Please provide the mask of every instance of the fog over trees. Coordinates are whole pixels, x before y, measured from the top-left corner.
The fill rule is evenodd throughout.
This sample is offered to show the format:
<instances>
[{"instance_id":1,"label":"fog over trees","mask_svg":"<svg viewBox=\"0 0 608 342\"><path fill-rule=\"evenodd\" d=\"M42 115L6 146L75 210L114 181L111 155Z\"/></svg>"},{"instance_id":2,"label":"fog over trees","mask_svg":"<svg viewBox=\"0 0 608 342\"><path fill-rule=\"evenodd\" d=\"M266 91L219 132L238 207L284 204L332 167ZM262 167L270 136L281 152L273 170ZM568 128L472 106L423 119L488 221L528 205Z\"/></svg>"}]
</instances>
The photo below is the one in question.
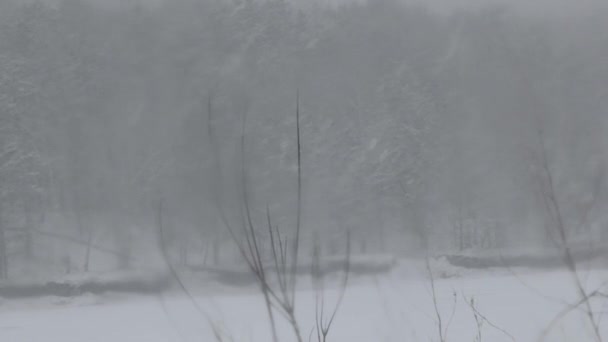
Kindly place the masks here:
<instances>
[{"instance_id":1,"label":"fog over trees","mask_svg":"<svg viewBox=\"0 0 608 342\"><path fill-rule=\"evenodd\" d=\"M98 244L134 257L155 248L154 207L163 198L172 248L203 249L214 245L225 258L235 252L217 211L221 206L231 220L238 220L242 159L245 163L254 220L264 220L267 204L279 225L292 223L295 213L295 112L297 92L301 114L302 192L302 228L305 238L317 232L329 246L349 229L358 248L368 252L421 253L423 244L436 251L551 244L551 214L544 202L545 160L572 237L606 237L605 186L608 73L604 57L608 54L608 11L600 7L591 13L552 17L519 12L502 5L441 13L391 0L335 6L295 6L286 1L170 1L157 6L123 5L118 8L74 0L65 0L55 4L2 2L0 13L0 193L3 231L0 241L4 272L26 255L57 261L67 257L80 269L86 244L66 248L35 232L55 233ZM245 150L241 151L240 135L245 115Z\"/></svg>"}]
</instances>

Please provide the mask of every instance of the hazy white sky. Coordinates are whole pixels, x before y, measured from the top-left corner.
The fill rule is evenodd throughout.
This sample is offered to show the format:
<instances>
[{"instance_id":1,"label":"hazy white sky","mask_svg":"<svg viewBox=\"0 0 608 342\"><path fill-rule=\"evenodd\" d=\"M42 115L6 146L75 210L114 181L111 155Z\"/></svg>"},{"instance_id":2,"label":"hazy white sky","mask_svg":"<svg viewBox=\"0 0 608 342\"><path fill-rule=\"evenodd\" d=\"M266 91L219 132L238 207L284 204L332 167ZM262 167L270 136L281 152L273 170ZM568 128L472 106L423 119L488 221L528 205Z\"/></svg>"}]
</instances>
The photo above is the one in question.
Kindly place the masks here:
<instances>
[{"instance_id":1,"label":"hazy white sky","mask_svg":"<svg viewBox=\"0 0 608 342\"><path fill-rule=\"evenodd\" d=\"M503 4L509 7L514 7L521 10L530 11L541 14L566 14L576 12L584 12L601 7L608 8L608 1L604 0L401 0L407 3L423 4L427 5L431 8L442 11L450 11L456 9L465 9L478 8L489 5ZM152 5L161 3L169 0L88 0L96 3L115 6L135 3L150 4ZM365 0L290 0L296 2L308 4L314 1L322 3L346 3L356 1L367 1ZM45 0L48 1L62 1L60 0ZM32 1L30 0L16 0L19 1Z\"/></svg>"},{"instance_id":2,"label":"hazy white sky","mask_svg":"<svg viewBox=\"0 0 608 342\"><path fill-rule=\"evenodd\" d=\"M443 10L447 9L479 7L492 4L500 4L517 7L518 9L529 10L541 13L545 12L560 13L569 13L583 11L600 6L605 6L606 1L602 0L578 0L574 1L570 0L403 0L414 3L426 3L434 8Z\"/></svg>"}]
</instances>

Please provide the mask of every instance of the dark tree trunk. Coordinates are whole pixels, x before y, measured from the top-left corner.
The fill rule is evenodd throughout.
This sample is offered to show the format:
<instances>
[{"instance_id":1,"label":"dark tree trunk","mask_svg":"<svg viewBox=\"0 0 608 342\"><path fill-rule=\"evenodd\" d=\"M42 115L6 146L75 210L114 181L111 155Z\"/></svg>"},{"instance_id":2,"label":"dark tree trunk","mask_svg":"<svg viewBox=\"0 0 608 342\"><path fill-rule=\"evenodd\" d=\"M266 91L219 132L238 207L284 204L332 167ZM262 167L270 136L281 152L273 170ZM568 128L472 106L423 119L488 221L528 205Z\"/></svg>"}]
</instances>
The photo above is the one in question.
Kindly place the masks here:
<instances>
[{"instance_id":1,"label":"dark tree trunk","mask_svg":"<svg viewBox=\"0 0 608 342\"><path fill-rule=\"evenodd\" d=\"M28 210L26 213L26 223L24 241L24 253L25 257L29 260L33 259L33 234L32 232L34 228L33 226L34 224L32 217L32 213Z\"/></svg>"},{"instance_id":2,"label":"dark tree trunk","mask_svg":"<svg viewBox=\"0 0 608 342\"><path fill-rule=\"evenodd\" d=\"M83 268L84 273L89 271L90 257L91 250L92 244L93 233L91 232L88 233L87 242L85 256Z\"/></svg>"},{"instance_id":3,"label":"dark tree trunk","mask_svg":"<svg viewBox=\"0 0 608 342\"><path fill-rule=\"evenodd\" d=\"M219 239L217 238L215 238L215 240L213 244L212 243L213 255L213 264L214 266L218 266L220 261L219 250Z\"/></svg>"},{"instance_id":4,"label":"dark tree trunk","mask_svg":"<svg viewBox=\"0 0 608 342\"><path fill-rule=\"evenodd\" d=\"M1 222L0 223L0 279L4 280L8 278L8 256L7 249L6 236L4 228Z\"/></svg>"}]
</instances>

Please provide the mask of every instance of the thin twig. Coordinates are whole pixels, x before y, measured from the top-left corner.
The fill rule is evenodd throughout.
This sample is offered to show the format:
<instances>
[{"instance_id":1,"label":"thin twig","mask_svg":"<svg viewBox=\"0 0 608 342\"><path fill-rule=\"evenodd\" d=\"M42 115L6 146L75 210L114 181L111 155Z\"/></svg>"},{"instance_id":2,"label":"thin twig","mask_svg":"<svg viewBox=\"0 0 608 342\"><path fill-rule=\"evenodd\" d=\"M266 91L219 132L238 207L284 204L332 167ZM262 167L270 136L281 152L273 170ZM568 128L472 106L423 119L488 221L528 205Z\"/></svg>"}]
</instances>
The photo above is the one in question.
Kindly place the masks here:
<instances>
[{"instance_id":1,"label":"thin twig","mask_svg":"<svg viewBox=\"0 0 608 342\"><path fill-rule=\"evenodd\" d=\"M437 326L440 342L444 342L446 341L442 324L442 317L438 306L437 297L435 286L435 280L430 265L429 258L430 257L426 256L425 261L425 265L429 276L431 289L432 293L431 292L437 322Z\"/></svg>"},{"instance_id":2,"label":"thin twig","mask_svg":"<svg viewBox=\"0 0 608 342\"><path fill-rule=\"evenodd\" d=\"M475 315L479 317L489 325L502 333L513 341L515 342L516 341L513 335L512 335L502 328L494 324L475 307L473 297L469 300L468 301L466 297L463 293L464 302L468 305Z\"/></svg>"}]
</instances>

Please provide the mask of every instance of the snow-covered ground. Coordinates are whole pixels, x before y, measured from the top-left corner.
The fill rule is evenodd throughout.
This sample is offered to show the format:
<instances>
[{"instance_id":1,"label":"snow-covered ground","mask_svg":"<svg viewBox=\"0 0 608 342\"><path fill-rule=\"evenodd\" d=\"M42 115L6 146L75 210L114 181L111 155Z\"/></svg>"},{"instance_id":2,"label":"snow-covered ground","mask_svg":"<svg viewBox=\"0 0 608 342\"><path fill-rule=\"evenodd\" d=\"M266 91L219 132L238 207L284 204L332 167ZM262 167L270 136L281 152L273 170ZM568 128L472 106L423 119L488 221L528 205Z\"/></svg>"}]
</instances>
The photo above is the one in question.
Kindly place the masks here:
<instances>
[{"instance_id":1,"label":"snow-covered ground","mask_svg":"<svg viewBox=\"0 0 608 342\"><path fill-rule=\"evenodd\" d=\"M210 326L185 296L176 291L161 296L89 295L71 299L50 298L25 301L3 301L0 306L0 341L48 342L117 341L214 341ZM536 341L555 316L566 307L566 302L575 302L576 294L570 273L558 270L544 272L521 269L508 270L487 270L462 273L438 262L432 264L438 275L448 276L434 280L441 313L444 332L447 341L476 341L480 329L482 341ZM348 288L344 302L329 337L330 341L366 342L375 341L438 341L437 317L433 305L429 281L419 263L401 263L392 273L376 277L355 277ZM194 290L197 302L225 333L227 340L261 342L271 341L262 298L254 287L227 291ZM574 311L554 326L545 341L593 341L581 311ZM313 326L314 314L314 294L306 283L298 293L297 311L305 341ZM608 270L596 270L580 274L590 291L608 278ZM294 340L287 326L281 323L279 327L282 342ZM475 317L469 305L472 297L478 311L484 318L477 317L483 323L481 329L477 328ZM326 292L328 306L337 296L337 289ZM603 326L603 333L608 337L608 323ZM602 311L602 302L598 301L596 310Z\"/></svg>"}]
</instances>

